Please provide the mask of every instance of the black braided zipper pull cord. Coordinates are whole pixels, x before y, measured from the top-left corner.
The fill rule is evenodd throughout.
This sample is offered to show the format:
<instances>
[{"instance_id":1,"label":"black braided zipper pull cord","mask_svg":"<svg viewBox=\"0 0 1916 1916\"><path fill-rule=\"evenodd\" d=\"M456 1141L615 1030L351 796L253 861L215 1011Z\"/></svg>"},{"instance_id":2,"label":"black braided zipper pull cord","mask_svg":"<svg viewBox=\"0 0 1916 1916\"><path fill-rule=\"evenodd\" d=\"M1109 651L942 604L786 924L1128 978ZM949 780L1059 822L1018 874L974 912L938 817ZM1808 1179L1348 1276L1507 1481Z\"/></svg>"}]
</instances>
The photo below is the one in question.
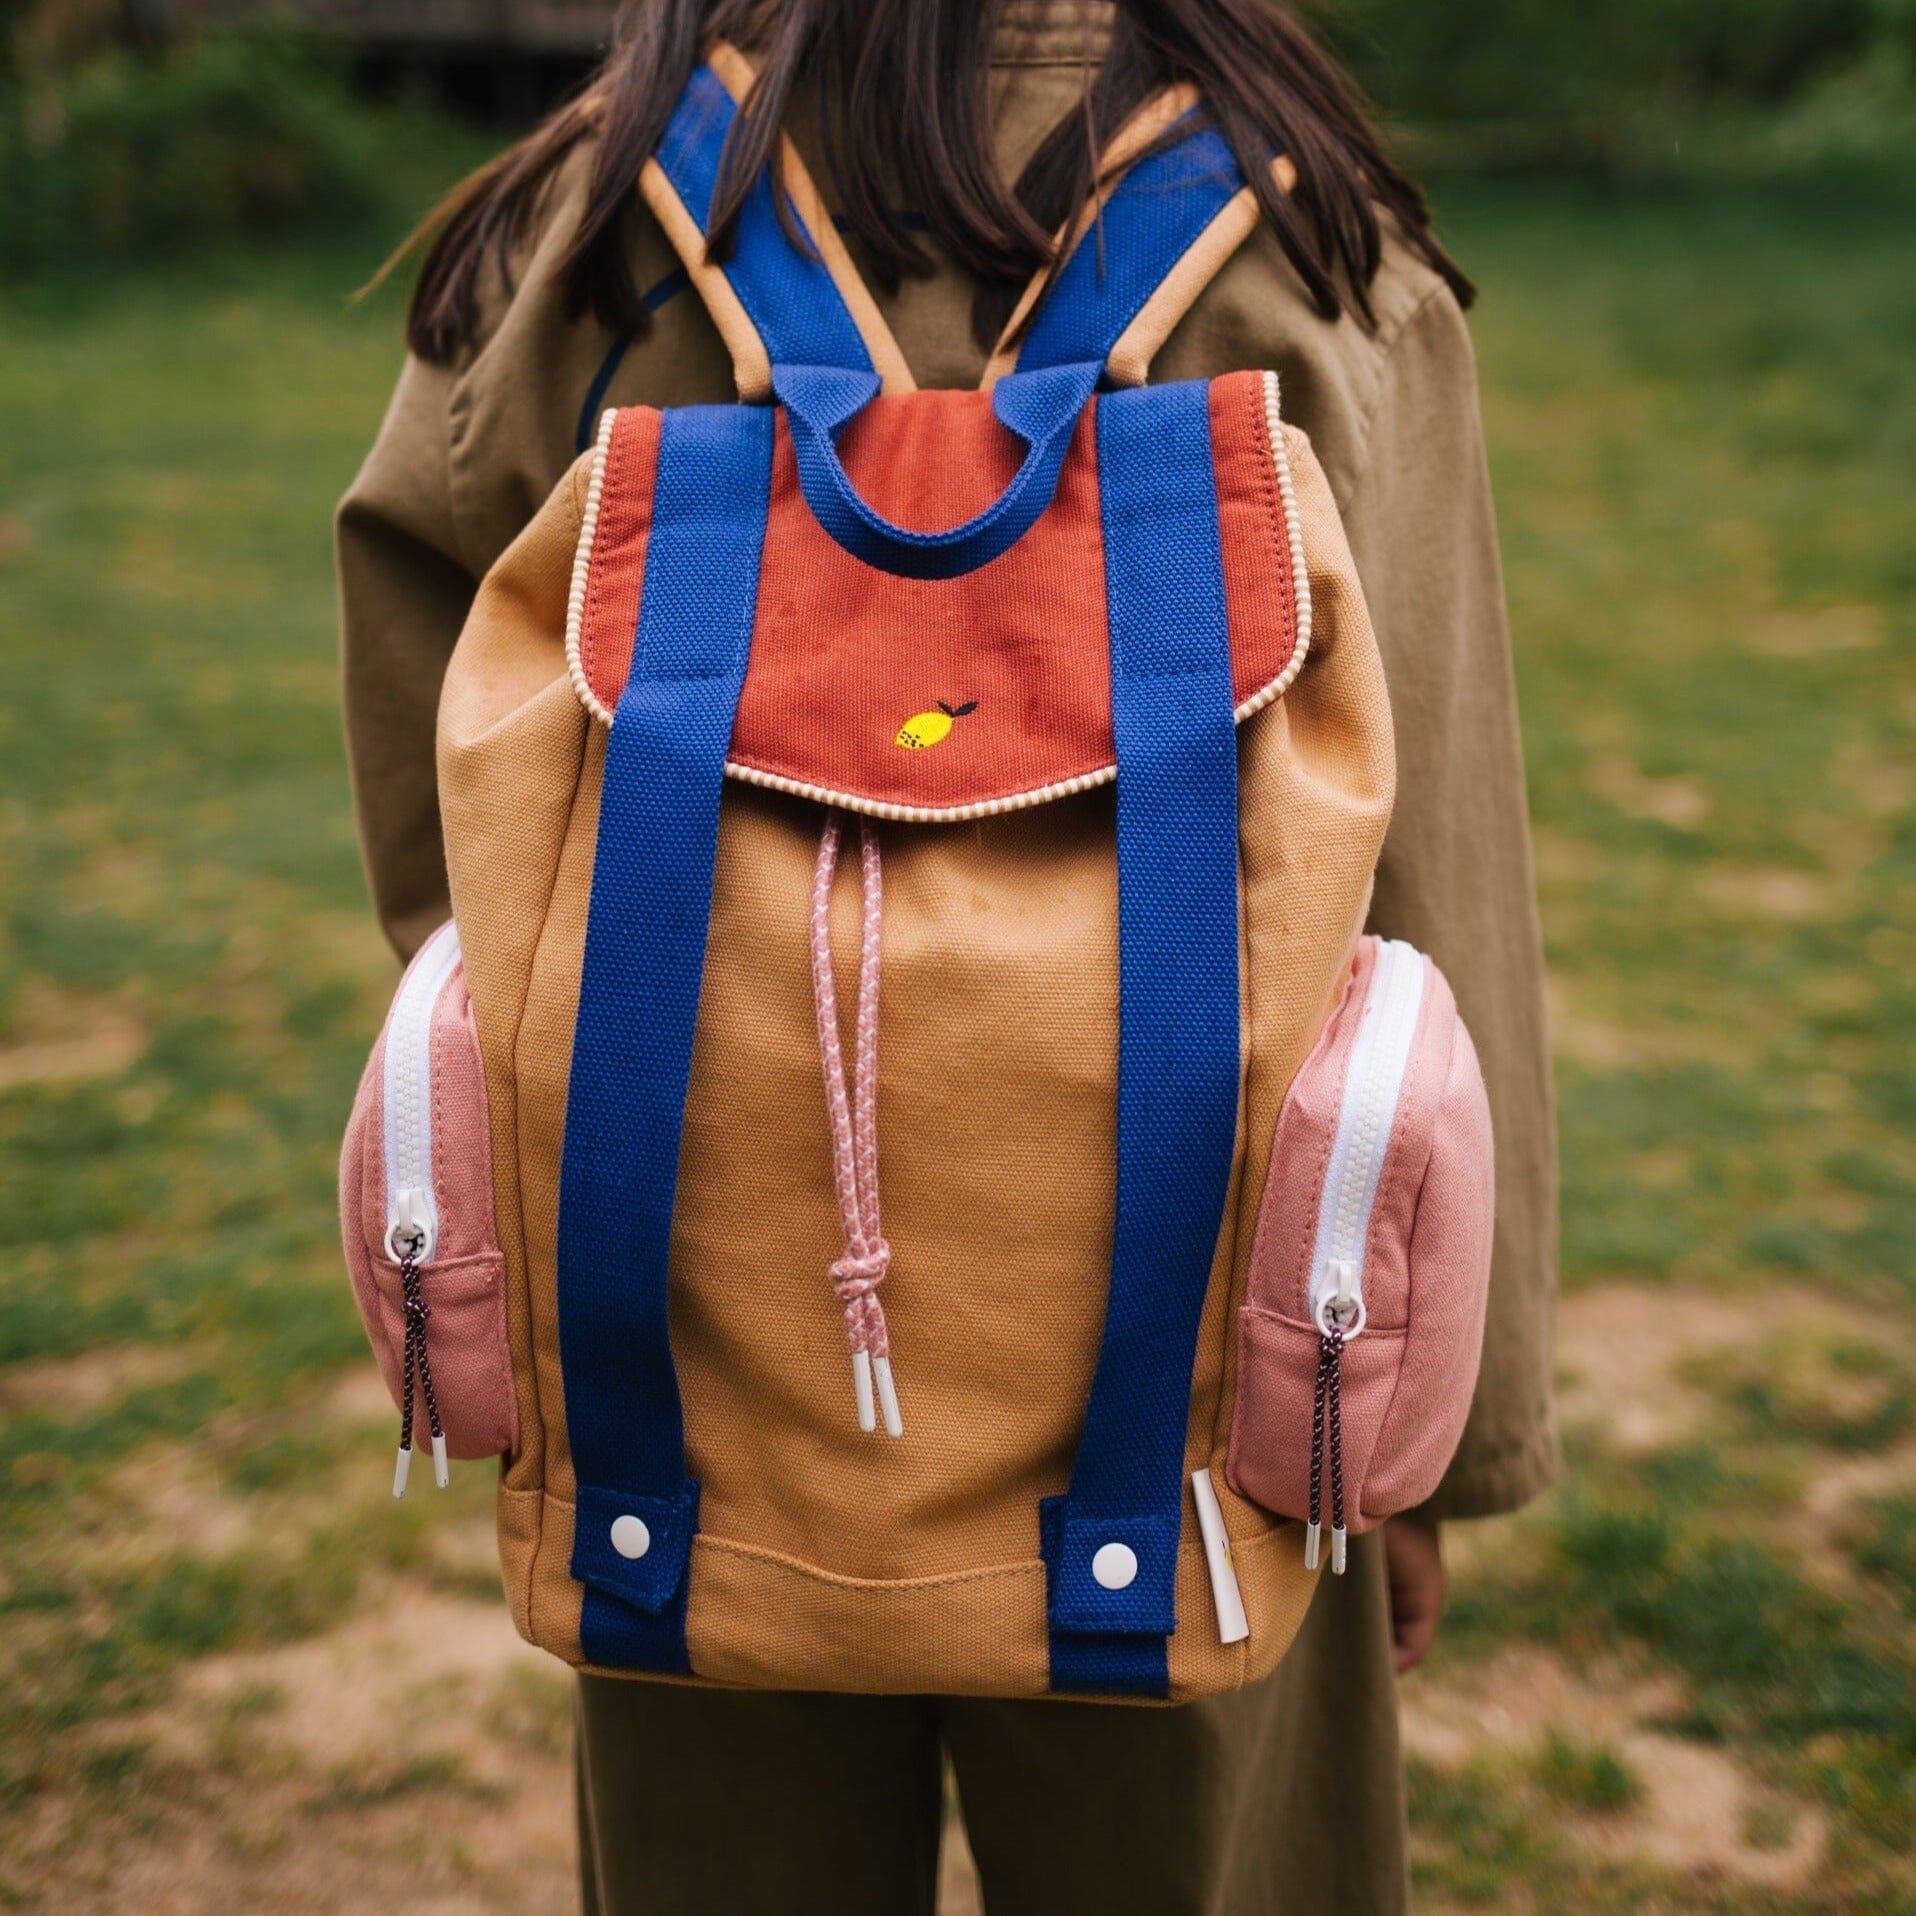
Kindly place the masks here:
<instances>
[{"instance_id":1,"label":"black braided zipper pull cord","mask_svg":"<svg viewBox=\"0 0 1916 1916\"><path fill-rule=\"evenodd\" d=\"M1319 1359L1315 1380L1309 1480L1309 1517L1305 1542L1305 1564L1308 1569L1315 1570L1319 1564L1322 1532L1322 1495L1329 1375L1328 1341L1320 1331Z\"/></svg>"},{"instance_id":2,"label":"black braided zipper pull cord","mask_svg":"<svg viewBox=\"0 0 1916 1916\"><path fill-rule=\"evenodd\" d=\"M1331 1570L1334 1575L1344 1575L1347 1563L1347 1541L1341 1431L1341 1364L1346 1339L1343 1327L1334 1325L1323 1337L1323 1362L1328 1384L1328 1415L1332 1524Z\"/></svg>"},{"instance_id":3,"label":"black braided zipper pull cord","mask_svg":"<svg viewBox=\"0 0 1916 1916\"><path fill-rule=\"evenodd\" d=\"M449 1483L447 1452L427 1348L425 1327L432 1310L424 1301L416 1245L399 1260L405 1330L402 1375L401 1431L393 1495L403 1497L410 1469L415 1408L415 1385L425 1400L437 1486L444 1489Z\"/></svg>"}]
</instances>

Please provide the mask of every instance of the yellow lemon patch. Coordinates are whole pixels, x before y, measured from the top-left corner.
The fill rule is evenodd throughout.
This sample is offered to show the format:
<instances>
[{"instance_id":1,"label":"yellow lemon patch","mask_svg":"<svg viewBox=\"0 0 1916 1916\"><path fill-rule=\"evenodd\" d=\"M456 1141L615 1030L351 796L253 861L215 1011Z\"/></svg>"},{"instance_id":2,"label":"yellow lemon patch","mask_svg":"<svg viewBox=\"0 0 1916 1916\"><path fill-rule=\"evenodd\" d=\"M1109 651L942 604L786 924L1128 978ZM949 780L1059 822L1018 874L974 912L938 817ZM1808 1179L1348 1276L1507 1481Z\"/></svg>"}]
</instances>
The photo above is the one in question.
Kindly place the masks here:
<instances>
[{"instance_id":1,"label":"yellow lemon patch","mask_svg":"<svg viewBox=\"0 0 1916 1916\"><path fill-rule=\"evenodd\" d=\"M956 720L976 710L977 701L973 700L956 706L940 701L935 709L918 713L909 718L896 734L894 744L911 749L921 749L939 745L950 735Z\"/></svg>"}]
</instances>

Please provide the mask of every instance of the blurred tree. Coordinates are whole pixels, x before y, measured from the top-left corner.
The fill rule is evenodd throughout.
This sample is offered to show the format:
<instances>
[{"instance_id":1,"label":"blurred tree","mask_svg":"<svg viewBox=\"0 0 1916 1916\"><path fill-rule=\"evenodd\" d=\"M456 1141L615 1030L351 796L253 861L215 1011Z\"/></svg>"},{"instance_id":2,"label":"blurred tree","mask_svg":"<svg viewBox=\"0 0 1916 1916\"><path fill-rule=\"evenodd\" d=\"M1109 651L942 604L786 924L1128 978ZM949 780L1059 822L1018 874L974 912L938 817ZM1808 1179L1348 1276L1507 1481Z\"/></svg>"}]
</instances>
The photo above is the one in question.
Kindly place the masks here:
<instances>
[{"instance_id":1,"label":"blurred tree","mask_svg":"<svg viewBox=\"0 0 1916 1916\"><path fill-rule=\"evenodd\" d=\"M1780 106L1884 53L1916 67L1916 0L1606 0L1602 6L1570 6L1547 0L1305 0L1308 7L1383 104L1401 117L1429 127L1557 120L1568 131L1709 105Z\"/></svg>"}]
</instances>

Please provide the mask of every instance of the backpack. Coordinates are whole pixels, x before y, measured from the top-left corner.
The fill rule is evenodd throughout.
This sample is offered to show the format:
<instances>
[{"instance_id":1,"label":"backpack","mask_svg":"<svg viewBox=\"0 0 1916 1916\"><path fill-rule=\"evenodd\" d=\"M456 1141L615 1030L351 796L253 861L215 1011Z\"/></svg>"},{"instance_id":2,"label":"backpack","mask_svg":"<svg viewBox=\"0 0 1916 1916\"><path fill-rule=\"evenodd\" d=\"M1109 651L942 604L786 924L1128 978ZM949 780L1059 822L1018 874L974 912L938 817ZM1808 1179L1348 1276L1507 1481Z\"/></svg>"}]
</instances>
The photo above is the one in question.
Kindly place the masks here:
<instances>
[{"instance_id":1,"label":"backpack","mask_svg":"<svg viewBox=\"0 0 1916 1916\"><path fill-rule=\"evenodd\" d=\"M1226 143L1176 94L1131 125L1060 270L1028 299L978 392L919 392L794 153L752 191L730 258L706 258L703 221L748 67L721 47L694 73L641 186L735 359L739 404L618 411L483 582L451 663L439 717L438 768L454 918L410 965L360 1089L341 1166L345 1246L363 1316L403 1418L396 1492L424 1431L442 1483L451 1457L501 1456L497 1532L517 1628L569 1663L605 1672L775 1688L1180 1700L1239 1686L1275 1666L1347 1536L1429 1496L1458 1441L1477 1373L1491 1245L1491 1133L1481 1074L1447 986L1428 958L1363 930L1393 787L1392 729L1381 664L1329 485L1268 372L1149 386L1149 357L1258 217Z\"/></svg>"}]
</instances>

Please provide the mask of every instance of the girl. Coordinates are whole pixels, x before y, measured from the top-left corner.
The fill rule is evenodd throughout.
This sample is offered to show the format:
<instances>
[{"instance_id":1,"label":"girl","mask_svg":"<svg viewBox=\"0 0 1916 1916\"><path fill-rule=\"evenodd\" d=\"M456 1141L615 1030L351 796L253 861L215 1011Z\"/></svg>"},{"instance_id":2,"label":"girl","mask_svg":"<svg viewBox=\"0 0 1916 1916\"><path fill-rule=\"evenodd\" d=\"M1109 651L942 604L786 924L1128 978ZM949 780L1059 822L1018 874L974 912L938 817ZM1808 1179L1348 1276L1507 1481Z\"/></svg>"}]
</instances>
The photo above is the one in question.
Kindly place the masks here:
<instances>
[{"instance_id":1,"label":"girl","mask_svg":"<svg viewBox=\"0 0 1916 1916\"><path fill-rule=\"evenodd\" d=\"M1538 942L1509 656L1464 310L1472 289L1434 237L1420 192L1382 152L1342 78L1280 0L639 0L608 63L580 98L454 193L441 214L409 317L410 355L380 437L339 515L348 736L365 858L382 922L403 954L447 916L432 738L440 681L479 579L536 511L607 404L677 406L732 397L731 360L633 187L696 60L718 38L752 51L759 65L714 212L717 241L786 128L821 181L921 385L975 387L1003 320L1096 185L1098 153L1139 104L1172 83L1191 83L1258 190L1264 222L1179 323L1153 372L1166 382L1271 367L1332 480L1385 657L1397 725L1398 798L1374 897L1373 928L1417 943L1449 971L1486 1069L1498 1140L1497 1246L1482 1383L1460 1452L1430 1505L1354 1542L1350 1575L1320 1589L1300 1638L1271 1679L1235 1694L1166 1711L1059 1702L737 1693L582 1678L577 1801L587 1910L899 1912L933 1907L945 1758L951 1760L992 1916L1402 1909L1408 1896L1394 1676L1427 1652L1442 1599L1439 1523L1514 1508L1547 1484L1554 1464L1547 1367L1555 1195ZM1295 166L1295 190L1280 193L1263 158L1275 148Z\"/></svg>"}]
</instances>

